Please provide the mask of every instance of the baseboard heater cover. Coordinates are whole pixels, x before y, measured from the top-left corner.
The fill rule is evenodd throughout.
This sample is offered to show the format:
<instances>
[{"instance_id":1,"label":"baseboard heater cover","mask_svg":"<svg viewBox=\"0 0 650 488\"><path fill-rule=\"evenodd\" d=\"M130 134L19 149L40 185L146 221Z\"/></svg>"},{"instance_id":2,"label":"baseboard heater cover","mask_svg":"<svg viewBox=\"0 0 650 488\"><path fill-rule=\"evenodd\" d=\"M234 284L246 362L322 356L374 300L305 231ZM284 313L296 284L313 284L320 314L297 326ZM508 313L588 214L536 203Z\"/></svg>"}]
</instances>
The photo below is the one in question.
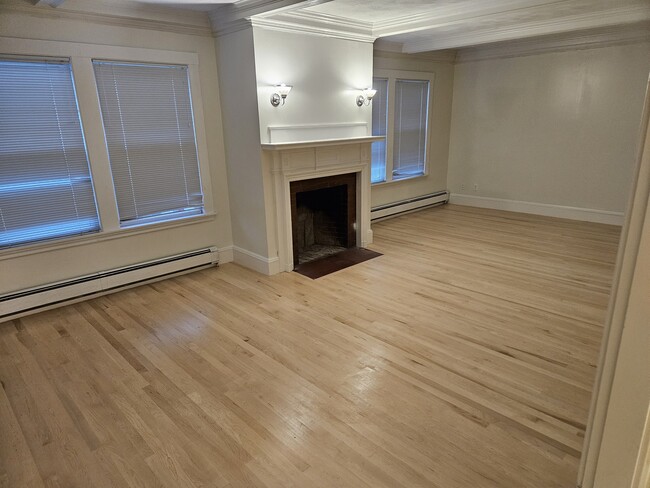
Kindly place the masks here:
<instances>
[{"instance_id":1,"label":"baseboard heater cover","mask_svg":"<svg viewBox=\"0 0 650 488\"><path fill-rule=\"evenodd\" d=\"M0 321L4 320L13 315L35 310L73 299L104 292L126 286L176 273L210 265L218 264L218 253L216 248L206 248L124 267L103 271L80 277L11 293L0 297Z\"/></svg>"},{"instance_id":2,"label":"baseboard heater cover","mask_svg":"<svg viewBox=\"0 0 650 488\"><path fill-rule=\"evenodd\" d=\"M371 208L371 220L374 221L394 216L426 207L447 203L449 200L449 191L441 191L435 193L429 194L375 207Z\"/></svg>"}]
</instances>

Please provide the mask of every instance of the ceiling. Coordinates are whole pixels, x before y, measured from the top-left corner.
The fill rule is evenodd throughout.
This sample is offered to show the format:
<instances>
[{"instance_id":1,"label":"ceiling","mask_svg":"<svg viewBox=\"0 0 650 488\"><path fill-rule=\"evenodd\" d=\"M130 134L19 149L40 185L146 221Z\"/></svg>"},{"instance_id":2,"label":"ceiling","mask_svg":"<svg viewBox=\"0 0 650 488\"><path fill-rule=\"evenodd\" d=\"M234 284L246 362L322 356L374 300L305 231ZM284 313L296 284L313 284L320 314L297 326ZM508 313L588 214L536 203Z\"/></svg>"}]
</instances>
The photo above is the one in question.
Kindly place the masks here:
<instances>
[{"instance_id":1,"label":"ceiling","mask_svg":"<svg viewBox=\"0 0 650 488\"><path fill-rule=\"evenodd\" d=\"M177 12L179 8L200 16L207 23L204 11L209 14L212 27L217 33L249 23L285 30L318 33L332 36L377 43L382 49L412 53L464 48L515 40L522 40L540 37L565 36L569 33L587 32L591 35L650 37L650 0L109 0L28 0L33 4L75 10L89 10L96 4L117 14L117 7L137 6L137 13L162 11Z\"/></svg>"},{"instance_id":2,"label":"ceiling","mask_svg":"<svg viewBox=\"0 0 650 488\"><path fill-rule=\"evenodd\" d=\"M323 23L355 26L368 30L371 36L398 45L403 52L419 52L464 47L515 39L564 33L579 30L635 28L650 31L650 0L434 0L333 0L284 14L272 14L271 18L277 17L286 21L303 19L307 24Z\"/></svg>"}]
</instances>

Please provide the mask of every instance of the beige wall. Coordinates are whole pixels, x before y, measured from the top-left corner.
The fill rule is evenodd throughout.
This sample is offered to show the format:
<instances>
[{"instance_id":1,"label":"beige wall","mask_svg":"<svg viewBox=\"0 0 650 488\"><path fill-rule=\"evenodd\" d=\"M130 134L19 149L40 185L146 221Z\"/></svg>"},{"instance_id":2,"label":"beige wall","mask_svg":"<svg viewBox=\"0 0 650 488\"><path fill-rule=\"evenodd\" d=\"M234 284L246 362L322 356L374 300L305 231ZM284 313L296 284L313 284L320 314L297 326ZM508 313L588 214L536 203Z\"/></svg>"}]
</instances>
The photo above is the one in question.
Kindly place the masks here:
<instances>
[{"instance_id":1,"label":"beige wall","mask_svg":"<svg viewBox=\"0 0 650 488\"><path fill-rule=\"evenodd\" d=\"M617 212L623 212L629 194L645 86L650 68L649 43L463 62L456 65L449 165L449 188L451 193Z\"/></svg>"},{"instance_id":2,"label":"beige wall","mask_svg":"<svg viewBox=\"0 0 650 488\"><path fill-rule=\"evenodd\" d=\"M454 66L451 58L447 60L437 60L431 57L401 54L378 51L374 53L374 69L418 72L434 74L433 98L430 108L432 115L430 130L428 135L430 139L430 149L426 176L394 182L373 185L371 190L372 206L382 205L447 189L447 173L454 73Z\"/></svg>"},{"instance_id":3,"label":"beige wall","mask_svg":"<svg viewBox=\"0 0 650 488\"><path fill-rule=\"evenodd\" d=\"M207 183L211 188L216 216L177 227L141 232L98 241L94 235L76 241L73 247L62 247L66 240L59 240L51 245L42 246L27 254L14 251L0 251L0 294L140 262L208 246L226 247L232 244L227 184L214 41L210 36L165 32L144 28L135 28L96 22L94 17L73 19L55 14L44 14L42 9L31 11L5 10L0 6L0 32L3 37L64 41L72 43L83 43L197 53L208 163L211 180ZM103 140L103 134L86 134L86 140ZM0 38L0 52L6 52L9 43ZM85 123L85 132L95 130ZM94 184L104 184L100 180Z\"/></svg>"}]
</instances>

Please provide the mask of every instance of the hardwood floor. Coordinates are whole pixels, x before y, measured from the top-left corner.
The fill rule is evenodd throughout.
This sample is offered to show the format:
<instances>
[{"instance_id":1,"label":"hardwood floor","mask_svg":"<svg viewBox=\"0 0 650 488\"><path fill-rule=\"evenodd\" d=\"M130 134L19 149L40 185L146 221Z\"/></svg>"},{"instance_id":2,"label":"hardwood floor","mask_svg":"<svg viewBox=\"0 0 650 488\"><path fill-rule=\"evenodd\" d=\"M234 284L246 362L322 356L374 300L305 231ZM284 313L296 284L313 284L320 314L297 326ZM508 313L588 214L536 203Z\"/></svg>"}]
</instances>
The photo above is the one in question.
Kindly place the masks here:
<instances>
[{"instance_id":1,"label":"hardwood floor","mask_svg":"<svg viewBox=\"0 0 650 488\"><path fill-rule=\"evenodd\" d=\"M385 255L314 281L293 272L269 277L229 264L0 324L0 487L343 487L532 488L574 487L619 234L617 227L448 205L374 224L375 249Z\"/></svg>"}]
</instances>

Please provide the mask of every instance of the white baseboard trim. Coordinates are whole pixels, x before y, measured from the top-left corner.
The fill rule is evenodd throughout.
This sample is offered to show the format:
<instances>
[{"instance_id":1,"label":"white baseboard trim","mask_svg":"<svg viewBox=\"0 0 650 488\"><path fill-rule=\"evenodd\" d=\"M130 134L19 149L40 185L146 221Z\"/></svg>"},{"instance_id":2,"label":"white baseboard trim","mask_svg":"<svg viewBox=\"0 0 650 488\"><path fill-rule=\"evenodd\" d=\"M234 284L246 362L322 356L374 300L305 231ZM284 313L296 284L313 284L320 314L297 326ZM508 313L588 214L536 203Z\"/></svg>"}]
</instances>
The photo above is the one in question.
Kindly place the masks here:
<instances>
[{"instance_id":1,"label":"white baseboard trim","mask_svg":"<svg viewBox=\"0 0 650 488\"><path fill-rule=\"evenodd\" d=\"M554 217L599 223L623 226L624 216L623 212L616 212L601 210L557 205L504 199L458 194L451 193L449 203L460 205L494 209L533 214Z\"/></svg>"},{"instance_id":2,"label":"white baseboard trim","mask_svg":"<svg viewBox=\"0 0 650 488\"><path fill-rule=\"evenodd\" d=\"M223 247L218 249L219 260L219 264L223 264L235 261L234 260L234 248L231 244L230 246Z\"/></svg>"},{"instance_id":3,"label":"white baseboard trim","mask_svg":"<svg viewBox=\"0 0 650 488\"><path fill-rule=\"evenodd\" d=\"M237 246L233 246L233 255L235 263L265 275L273 275L280 272L280 265L278 257L268 258L239 247Z\"/></svg>"}]
</instances>

